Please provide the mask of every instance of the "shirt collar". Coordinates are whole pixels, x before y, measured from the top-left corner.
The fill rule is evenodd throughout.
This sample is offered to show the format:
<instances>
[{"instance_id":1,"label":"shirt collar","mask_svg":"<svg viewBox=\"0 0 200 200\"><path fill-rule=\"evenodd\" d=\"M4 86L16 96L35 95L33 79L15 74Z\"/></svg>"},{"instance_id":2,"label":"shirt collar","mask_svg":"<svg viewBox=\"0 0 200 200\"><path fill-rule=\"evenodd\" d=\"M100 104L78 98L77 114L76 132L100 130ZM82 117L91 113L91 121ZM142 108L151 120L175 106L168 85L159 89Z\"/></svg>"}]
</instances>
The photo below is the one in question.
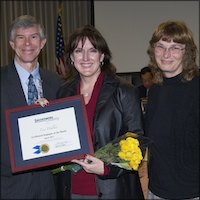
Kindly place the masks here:
<instances>
[{"instance_id":1,"label":"shirt collar","mask_svg":"<svg viewBox=\"0 0 200 200\"><path fill-rule=\"evenodd\" d=\"M26 82L27 79L28 81L28 78L30 74L30 73L21 66L19 64L18 65L16 61L14 61L15 66L18 73L21 81ZM39 71L39 64L38 62L35 68L31 73L32 74L34 79L36 80L40 78Z\"/></svg>"}]
</instances>

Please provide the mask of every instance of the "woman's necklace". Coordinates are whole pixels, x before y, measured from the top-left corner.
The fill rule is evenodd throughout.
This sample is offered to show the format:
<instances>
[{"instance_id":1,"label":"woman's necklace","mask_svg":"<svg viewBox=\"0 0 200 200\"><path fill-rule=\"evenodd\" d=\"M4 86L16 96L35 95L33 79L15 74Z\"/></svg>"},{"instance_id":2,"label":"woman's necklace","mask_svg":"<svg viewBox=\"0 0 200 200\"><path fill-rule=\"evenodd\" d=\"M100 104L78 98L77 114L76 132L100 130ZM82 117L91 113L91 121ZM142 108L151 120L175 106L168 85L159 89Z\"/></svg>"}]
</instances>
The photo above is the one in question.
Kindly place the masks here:
<instances>
[{"instance_id":1,"label":"woman's necklace","mask_svg":"<svg viewBox=\"0 0 200 200\"><path fill-rule=\"evenodd\" d=\"M81 94L85 97L88 97L89 95L89 93L87 92Z\"/></svg>"},{"instance_id":2,"label":"woman's necklace","mask_svg":"<svg viewBox=\"0 0 200 200\"><path fill-rule=\"evenodd\" d=\"M90 85L86 85L84 88L83 85L80 89L80 93L85 97L90 97L92 94L93 87L91 85L93 84L88 84Z\"/></svg>"}]
</instances>

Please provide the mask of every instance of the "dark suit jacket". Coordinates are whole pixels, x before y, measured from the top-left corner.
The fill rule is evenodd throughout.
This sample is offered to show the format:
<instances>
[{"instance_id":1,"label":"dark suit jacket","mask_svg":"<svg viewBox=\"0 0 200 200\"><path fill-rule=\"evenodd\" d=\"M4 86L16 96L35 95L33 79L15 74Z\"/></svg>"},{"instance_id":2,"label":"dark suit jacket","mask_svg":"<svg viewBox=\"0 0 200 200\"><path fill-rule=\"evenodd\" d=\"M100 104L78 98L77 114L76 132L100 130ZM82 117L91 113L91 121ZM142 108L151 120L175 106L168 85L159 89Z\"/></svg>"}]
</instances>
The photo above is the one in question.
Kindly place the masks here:
<instances>
[{"instance_id":1,"label":"dark suit jacket","mask_svg":"<svg viewBox=\"0 0 200 200\"><path fill-rule=\"evenodd\" d=\"M146 97L146 94L147 90L143 85L139 85L141 86L138 86L140 98L142 98Z\"/></svg>"},{"instance_id":2,"label":"dark suit jacket","mask_svg":"<svg viewBox=\"0 0 200 200\"><path fill-rule=\"evenodd\" d=\"M8 109L26 106L27 104L18 74L14 65L14 64L8 65L10 66L1 67L1 199L55 199L55 188L52 174L51 174L50 170L45 169L39 170L34 170L34 171L15 174L12 174L11 170L9 152L6 130L5 115L5 110ZM40 69L39 71L41 78L43 81L42 83L43 87L44 97L48 99L48 100L52 100L56 98L56 93L61 83L60 78L56 74Z\"/></svg>"}]
</instances>

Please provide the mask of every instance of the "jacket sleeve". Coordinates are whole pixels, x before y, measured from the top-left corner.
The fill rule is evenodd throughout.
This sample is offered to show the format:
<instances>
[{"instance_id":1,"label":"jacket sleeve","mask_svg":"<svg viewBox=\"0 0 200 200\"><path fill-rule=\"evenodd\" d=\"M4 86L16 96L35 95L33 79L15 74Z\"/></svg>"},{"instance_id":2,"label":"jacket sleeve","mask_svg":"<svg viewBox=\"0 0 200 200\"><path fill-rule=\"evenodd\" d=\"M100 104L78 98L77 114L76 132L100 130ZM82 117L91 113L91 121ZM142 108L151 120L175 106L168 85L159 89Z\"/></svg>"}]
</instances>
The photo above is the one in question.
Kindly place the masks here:
<instances>
[{"instance_id":1,"label":"jacket sleeve","mask_svg":"<svg viewBox=\"0 0 200 200\"><path fill-rule=\"evenodd\" d=\"M119 87L119 89L117 93L117 103L118 109L120 109L123 116L122 129L121 134L125 134L127 132L134 132L134 133L143 135L144 134L143 127L143 118L140 103L139 94L138 89L134 87L131 85L126 84L125 86L124 84ZM136 171L132 170L126 170L116 166L109 164L108 166L107 164L108 170L108 172L106 176L100 176L100 179L105 179L118 178L118 177L128 173L133 173L131 174L137 173Z\"/></svg>"},{"instance_id":2,"label":"jacket sleeve","mask_svg":"<svg viewBox=\"0 0 200 200\"><path fill-rule=\"evenodd\" d=\"M107 165L108 169L108 174L104 176L98 176L99 178L103 180L106 179L114 179L119 177L125 174L129 173L133 174L137 172L133 170L126 170L116 166L109 164Z\"/></svg>"},{"instance_id":3,"label":"jacket sleeve","mask_svg":"<svg viewBox=\"0 0 200 200\"><path fill-rule=\"evenodd\" d=\"M117 97L118 101L117 99L118 104L120 107L123 119L122 126L122 134L123 134L129 131L129 132L133 132L137 134L144 134L143 126L144 126L143 116L140 103L139 92L138 88L135 87L129 84L128 84L124 83L126 84L121 84L118 91Z\"/></svg>"}]
</instances>

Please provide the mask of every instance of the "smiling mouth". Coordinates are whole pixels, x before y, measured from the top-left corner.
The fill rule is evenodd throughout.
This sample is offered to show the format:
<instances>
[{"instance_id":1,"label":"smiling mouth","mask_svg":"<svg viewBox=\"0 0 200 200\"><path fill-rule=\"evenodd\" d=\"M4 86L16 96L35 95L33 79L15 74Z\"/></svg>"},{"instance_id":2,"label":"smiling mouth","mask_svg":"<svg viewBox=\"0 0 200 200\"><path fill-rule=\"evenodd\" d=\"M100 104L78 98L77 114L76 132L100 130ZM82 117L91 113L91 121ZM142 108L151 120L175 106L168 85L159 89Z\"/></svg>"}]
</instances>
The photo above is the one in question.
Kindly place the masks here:
<instances>
[{"instance_id":1,"label":"smiling mouth","mask_svg":"<svg viewBox=\"0 0 200 200\"><path fill-rule=\"evenodd\" d=\"M33 50L23 50L23 53L28 54L32 54Z\"/></svg>"},{"instance_id":2,"label":"smiling mouth","mask_svg":"<svg viewBox=\"0 0 200 200\"><path fill-rule=\"evenodd\" d=\"M165 64L171 64L173 62L171 61L162 60L162 63Z\"/></svg>"},{"instance_id":3,"label":"smiling mouth","mask_svg":"<svg viewBox=\"0 0 200 200\"><path fill-rule=\"evenodd\" d=\"M88 68L92 66L92 64L82 64L81 66L85 68Z\"/></svg>"}]
</instances>

